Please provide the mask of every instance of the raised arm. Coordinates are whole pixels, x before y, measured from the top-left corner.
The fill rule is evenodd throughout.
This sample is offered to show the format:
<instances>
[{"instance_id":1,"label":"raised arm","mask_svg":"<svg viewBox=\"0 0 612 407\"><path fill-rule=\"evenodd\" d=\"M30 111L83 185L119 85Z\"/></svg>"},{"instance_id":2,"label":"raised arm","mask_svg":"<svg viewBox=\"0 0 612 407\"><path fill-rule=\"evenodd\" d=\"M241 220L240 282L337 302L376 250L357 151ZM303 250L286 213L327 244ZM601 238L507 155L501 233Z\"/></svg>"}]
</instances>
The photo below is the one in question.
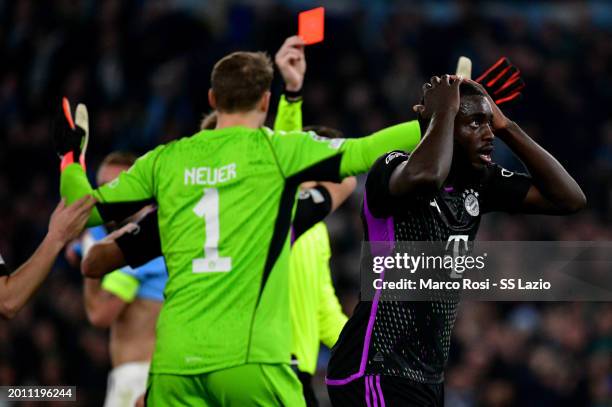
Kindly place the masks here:
<instances>
[{"instance_id":1,"label":"raised arm","mask_svg":"<svg viewBox=\"0 0 612 407\"><path fill-rule=\"evenodd\" d=\"M0 276L0 315L5 318L13 318L31 297L49 273L58 255L67 242L77 237L83 228L95 203L91 197L85 197L67 207L63 199L53 213L49 223L49 231L41 244L30 258L13 273L7 276Z\"/></svg>"},{"instance_id":2,"label":"raised arm","mask_svg":"<svg viewBox=\"0 0 612 407\"><path fill-rule=\"evenodd\" d=\"M517 156L524 164L531 176L533 184L529 189L522 203L522 211L528 213L555 214L559 215L575 213L586 206L586 197L578 184L557 160L523 131L517 124L506 117L498 106L492 101L491 97L487 95L493 111L493 126L496 134Z\"/></svg>"},{"instance_id":3,"label":"raised arm","mask_svg":"<svg viewBox=\"0 0 612 407\"><path fill-rule=\"evenodd\" d=\"M76 118L73 122L72 116L68 102L64 99L63 108L55 121L53 133L57 152L61 160L60 194L70 203L86 195L92 195L99 203L93 211L86 226L94 226L113 220L118 220L113 215L124 211L115 212L106 208L103 204L110 203L125 202L124 206L131 206L133 214L154 199L154 171L157 160L164 147L160 146L139 158L129 171L123 173L114 181L95 190L90 185L85 170L85 155L89 137L87 108L81 104L77 105Z\"/></svg>"},{"instance_id":4,"label":"raised arm","mask_svg":"<svg viewBox=\"0 0 612 407\"><path fill-rule=\"evenodd\" d=\"M313 132L309 132L309 137L298 131L302 130L301 94L306 68L306 63L303 40L298 35L287 38L275 56L275 61L285 83L285 94L281 96L274 127L276 133L271 138L272 147L275 151L282 174L294 182L317 181L339 181L348 176L367 172L377 158L386 152L399 149L410 152L417 145L420 138L420 128L416 121L401 124L384 129L370 136L356 139L337 139L331 140L318 136ZM295 132L284 137L279 131Z\"/></svg>"},{"instance_id":5,"label":"raised arm","mask_svg":"<svg viewBox=\"0 0 612 407\"><path fill-rule=\"evenodd\" d=\"M417 191L426 192L433 192L439 189L448 176L452 160L453 150L454 120L459 108L460 95L459 90L461 79L452 79L449 75L445 75L440 78L436 76L431 78L431 82L424 85L424 105L417 105L416 108L424 118L431 120L422 141L414 150L407 161L396 168L391 176L389 183L389 190L392 195L399 196Z\"/></svg>"},{"instance_id":6,"label":"raised arm","mask_svg":"<svg viewBox=\"0 0 612 407\"><path fill-rule=\"evenodd\" d=\"M303 41L298 35L287 38L275 56L275 62L284 80L285 88L280 100L274 124L274 130L291 131L301 130L303 126L302 123L302 99L301 94L306 68L306 64Z\"/></svg>"},{"instance_id":7,"label":"raised arm","mask_svg":"<svg viewBox=\"0 0 612 407\"><path fill-rule=\"evenodd\" d=\"M284 92L281 96L274 124L274 130L291 131L298 131L303 129L302 114L302 90L306 69L304 42L298 35L287 38L275 56L275 63L283 78L284 84ZM320 183L328 192L331 198L331 212L335 211L350 195L356 187L356 181L354 177L347 177L340 183L324 182Z\"/></svg>"}]
</instances>

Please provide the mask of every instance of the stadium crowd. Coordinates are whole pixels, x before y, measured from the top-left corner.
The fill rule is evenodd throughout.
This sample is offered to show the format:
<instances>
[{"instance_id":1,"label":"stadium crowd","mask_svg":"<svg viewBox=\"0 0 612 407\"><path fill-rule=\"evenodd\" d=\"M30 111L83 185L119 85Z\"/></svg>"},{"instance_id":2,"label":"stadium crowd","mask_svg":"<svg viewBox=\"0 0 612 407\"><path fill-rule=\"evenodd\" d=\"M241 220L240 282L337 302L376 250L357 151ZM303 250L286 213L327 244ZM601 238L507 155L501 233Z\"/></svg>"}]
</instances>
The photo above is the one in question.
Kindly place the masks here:
<instances>
[{"instance_id":1,"label":"stadium crowd","mask_svg":"<svg viewBox=\"0 0 612 407\"><path fill-rule=\"evenodd\" d=\"M57 200L58 170L49 132L50 119L61 95L89 104L92 137L89 161L91 175L104 155L118 149L142 153L157 145L195 132L207 105L208 73L214 61L232 49L261 49L273 54L285 37L295 32L296 9L271 2L215 2L215 6L186 1L76 1L38 2L23 0L15 2L0 1L0 211L0 250L8 264L19 264L30 255L46 231L48 217ZM608 111L612 97L612 50L611 31L612 7L595 3L559 3L568 14L546 13L524 1L501 5L499 9L469 7L467 2L435 2L435 6L416 5L401 7L374 1L371 9L352 6L343 11L339 6L328 11L325 43L308 49L308 67L304 89L304 123L329 125L356 137L412 117L412 105L419 99L422 83L432 75L453 71L458 55L471 56L476 74L504 54L520 67L527 86L522 100L511 104L512 117L565 165L587 193L590 208L578 215L562 218L490 216L484 220L479 240L612 240L612 119ZM612 303L472 303L464 302L456 322L446 384L448 406L579 406L604 407L612 401ZM81 275L62 258L33 302L11 322L0 321L0 384L77 385L79 405L99 405L104 397L109 361L106 333L89 326L84 312ZM333 250L332 265L336 288L347 315L355 305L359 288L360 214L361 189L328 222ZM500 143L493 158L510 169L521 167ZM325 400L324 378L327 352L321 352L318 380L319 399ZM282 89L277 77L276 98Z\"/></svg>"}]
</instances>

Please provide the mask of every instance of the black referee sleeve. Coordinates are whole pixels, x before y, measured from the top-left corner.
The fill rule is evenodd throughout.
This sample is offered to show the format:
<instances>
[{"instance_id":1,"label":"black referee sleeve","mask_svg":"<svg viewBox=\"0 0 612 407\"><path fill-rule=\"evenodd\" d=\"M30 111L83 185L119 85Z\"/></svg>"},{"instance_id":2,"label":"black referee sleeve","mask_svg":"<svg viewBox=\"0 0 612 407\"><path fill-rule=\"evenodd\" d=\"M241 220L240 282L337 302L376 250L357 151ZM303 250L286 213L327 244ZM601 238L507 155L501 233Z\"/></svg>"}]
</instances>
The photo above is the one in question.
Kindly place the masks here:
<instances>
[{"instance_id":1,"label":"black referee sleeve","mask_svg":"<svg viewBox=\"0 0 612 407\"><path fill-rule=\"evenodd\" d=\"M157 210L150 212L139 221L137 222L138 228L117 238L116 243L122 252L127 263L130 267L135 268L141 266L158 257L162 256L161 244L158 225Z\"/></svg>"},{"instance_id":2,"label":"black referee sleeve","mask_svg":"<svg viewBox=\"0 0 612 407\"><path fill-rule=\"evenodd\" d=\"M320 185L312 188L300 191L295 215L292 226L294 239L296 239L317 223L321 221L331 212L332 206L332 199L328 189Z\"/></svg>"}]
</instances>

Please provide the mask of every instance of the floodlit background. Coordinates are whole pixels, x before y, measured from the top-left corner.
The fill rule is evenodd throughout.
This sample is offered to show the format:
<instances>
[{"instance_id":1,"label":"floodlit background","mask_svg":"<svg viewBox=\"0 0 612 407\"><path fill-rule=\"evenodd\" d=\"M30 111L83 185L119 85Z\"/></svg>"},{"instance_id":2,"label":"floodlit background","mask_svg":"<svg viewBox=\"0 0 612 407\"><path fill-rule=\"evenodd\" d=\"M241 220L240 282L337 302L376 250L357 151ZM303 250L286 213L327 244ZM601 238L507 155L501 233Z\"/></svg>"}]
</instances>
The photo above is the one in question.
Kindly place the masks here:
<instances>
[{"instance_id":1,"label":"floodlit background","mask_svg":"<svg viewBox=\"0 0 612 407\"><path fill-rule=\"evenodd\" d=\"M430 1L421 2L347 0L322 3L327 7L325 43L307 48L308 67L304 89L304 124L324 124L342 129L348 137L357 137L413 117L411 107L420 98L420 85L433 75L454 71L458 55L471 56L476 75L505 54L522 70L527 86L522 100L507 107L507 113L566 166L586 191L590 207L579 215L563 218L492 215L484 219L479 238L485 240L612 240L612 4L603 1L513 2ZM115 148L141 153L164 142L195 133L201 116L209 110L205 99L213 62L232 50L267 50L272 56L286 37L297 32L297 12L322 4L299 1L118 1L67 0L53 1L0 1L0 251L9 265L17 266L29 256L45 234L48 217L58 198L58 161L50 142L49 117L62 95L89 105L92 133L87 166L92 176L101 158ZM612 305L608 303L463 303L455 328L446 383L447 406L609 406L612 401ZM89 327L83 309L80 274L61 259L33 302L12 323L0 321L0 384L77 385L80 406L102 405L109 366L106 332ZM359 214L361 187L337 214L328 219L333 248L332 270L337 291L348 314L357 302L360 225ZM323 380L328 351L322 350L317 388L323 407L327 402ZM493 159L514 170L521 166L500 144ZM282 88L278 74L274 86L275 102Z\"/></svg>"}]
</instances>

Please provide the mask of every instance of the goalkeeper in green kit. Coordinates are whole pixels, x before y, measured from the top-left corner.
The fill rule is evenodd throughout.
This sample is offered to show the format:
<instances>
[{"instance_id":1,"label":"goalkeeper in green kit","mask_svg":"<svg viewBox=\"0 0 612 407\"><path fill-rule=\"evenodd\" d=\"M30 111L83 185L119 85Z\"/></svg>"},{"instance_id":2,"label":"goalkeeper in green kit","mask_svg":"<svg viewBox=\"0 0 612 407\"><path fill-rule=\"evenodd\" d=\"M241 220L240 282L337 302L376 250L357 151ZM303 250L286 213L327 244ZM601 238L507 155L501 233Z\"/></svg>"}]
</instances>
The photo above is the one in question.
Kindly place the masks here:
<instances>
[{"instance_id":1,"label":"goalkeeper in green kit","mask_svg":"<svg viewBox=\"0 0 612 407\"><path fill-rule=\"evenodd\" d=\"M359 139L324 139L312 133L294 132L275 132L262 126L268 111L273 70L270 59L264 53L236 52L222 58L213 68L209 101L218 114L217 127L158 147L138 159L132 168L110 183L94 191L87 182L83 157L88 133L72 122L69 105L64 106L64 120L57 124L55 132L62 161L61 193L69 202L90 193L99 201L89 221L90 226L119 218L151 202L157 202L161 244L169 275L165 291L165 302L158 320L156 347L151 366L146 401L149 406L243 406L304 405L299 381L289 367L291 342L288 295L289 231L298 186L304 181L315 180L339 181L346 176L365 172L381 154L396 149L412 151L421 137L417 121L400 124Z\"/></svg>"}]
</instances>

